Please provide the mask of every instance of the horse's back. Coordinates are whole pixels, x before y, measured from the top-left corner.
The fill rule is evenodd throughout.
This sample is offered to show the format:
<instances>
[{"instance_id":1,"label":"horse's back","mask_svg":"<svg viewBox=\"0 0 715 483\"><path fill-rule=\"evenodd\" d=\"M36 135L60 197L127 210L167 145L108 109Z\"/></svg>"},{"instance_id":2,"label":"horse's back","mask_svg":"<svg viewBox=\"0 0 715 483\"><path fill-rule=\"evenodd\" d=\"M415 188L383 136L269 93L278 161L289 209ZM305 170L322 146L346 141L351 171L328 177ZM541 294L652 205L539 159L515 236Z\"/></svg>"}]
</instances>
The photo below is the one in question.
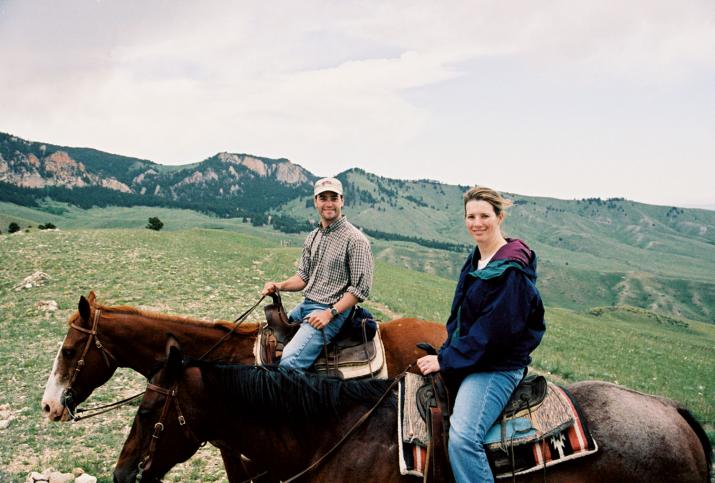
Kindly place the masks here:
<instances>
[{"instance_id":1,"label":"horse's back","mask_svg":"<svg viewBox=\"0 0 715 483\"><path fill-rule=\"evenodd\" d=\"M418 358L425 355L424 351L417 348L416 344L420 342L427 342L438 348L443 344L447 336L446 328L443 323L412 318L400 318L379 324L380 332L385 348L386 357L388 365L389 376L394 377L404 370ZM417 370L413 368L413 372Z\"/></svg>"},{"instance_id":2,"label":"horse's back","mask_svg":"<svg viewBox=\"0 0 715 483\"><path fill-rule=\"evenodd\" d=\"M678 403L667 399L643 394L615 384L601 381L583 381L571 385L567 388L573 395L586 417L591 432L599 447L599 451L592 456L556 467L552 475L547 469L547 478L550 474L558 481L573 481L565 474L582 475L572 480L595 482L606 481L681 482L704 482L708 480L708 459L698 436L688 422L680 415ZM558 472L564 472L564 478L557 477Z\"/></svg>"}]
</instances>

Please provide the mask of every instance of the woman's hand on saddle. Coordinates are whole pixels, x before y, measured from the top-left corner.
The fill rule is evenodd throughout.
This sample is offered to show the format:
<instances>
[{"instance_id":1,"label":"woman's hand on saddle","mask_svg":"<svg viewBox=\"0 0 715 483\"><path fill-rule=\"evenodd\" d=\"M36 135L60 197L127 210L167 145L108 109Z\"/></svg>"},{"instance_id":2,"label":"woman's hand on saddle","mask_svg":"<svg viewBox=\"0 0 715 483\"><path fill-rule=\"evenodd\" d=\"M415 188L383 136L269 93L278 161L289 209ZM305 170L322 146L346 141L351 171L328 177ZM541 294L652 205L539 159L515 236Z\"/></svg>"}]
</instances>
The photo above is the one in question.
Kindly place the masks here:
<instances>
[{"instance_id":1,"label":"woman's hand on saddle","mask_svg":"<svg viewBox=\"0 0 715 483\"><path fill-rule=\"evenodd\" d=\"M417 360L417 365L419 369L423 375L427 375L431 373L438 372L440 371L440 367L439 363L438 356L434 355L428 355L422 357Z\"/></svg>"},{"instance_id":2,"label":"woman's hand on saddle","mask_svg":"<svg viewBox=\"0 0 715 483\"><path fill-rule=\"evenodd\" d=\"M332 320L332 315L330 309L326 310L318 310L311 313L306 320L314 329L320 330L327 326Z\"/></svg>"}]
</instances>

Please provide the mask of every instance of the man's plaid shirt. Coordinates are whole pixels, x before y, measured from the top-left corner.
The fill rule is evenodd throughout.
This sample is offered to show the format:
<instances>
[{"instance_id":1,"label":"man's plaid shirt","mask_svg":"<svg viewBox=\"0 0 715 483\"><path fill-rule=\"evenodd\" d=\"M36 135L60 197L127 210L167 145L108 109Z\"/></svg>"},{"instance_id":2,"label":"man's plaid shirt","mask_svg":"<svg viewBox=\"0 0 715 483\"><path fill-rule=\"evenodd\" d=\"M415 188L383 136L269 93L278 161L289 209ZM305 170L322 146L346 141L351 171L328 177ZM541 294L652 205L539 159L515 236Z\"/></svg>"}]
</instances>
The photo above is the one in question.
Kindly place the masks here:
<instances>
[{"instance_id":1,"label":"man's plaid shirt","mask_svg":"<svg viewBox=\"0 0 715 483\"><path fill-rule=\"evenodd\" d=\"M305 298L324 304L335 304L347 291L362 301L368 297L373 277L373 261L369 242L365 236L343 216L325 229L321 226L312 231L305 240L297 271L297 275L307 284L304 290Z\"/></svg>"}]
</instances>

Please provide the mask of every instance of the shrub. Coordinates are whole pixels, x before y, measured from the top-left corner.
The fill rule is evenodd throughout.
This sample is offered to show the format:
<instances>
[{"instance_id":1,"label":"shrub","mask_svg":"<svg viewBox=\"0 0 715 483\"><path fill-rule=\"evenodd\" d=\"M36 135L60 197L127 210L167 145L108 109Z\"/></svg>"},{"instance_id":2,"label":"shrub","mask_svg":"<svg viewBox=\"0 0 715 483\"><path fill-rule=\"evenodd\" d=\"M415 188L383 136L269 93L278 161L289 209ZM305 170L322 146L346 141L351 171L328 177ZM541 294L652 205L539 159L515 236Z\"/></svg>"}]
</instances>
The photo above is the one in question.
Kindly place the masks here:
<instances>
[{"instance_id":1,"label":"shrub","mask_svg":"<svg viewBox=\"0 0 715 483\"><path fill-rule=\"evenodd\" d=\"M258 213L251 217L251 224L254 226L262 226L268 223L268 216L264 213Z\"/></svg>"},{"instance_id":2,"label":"shrub","mask_svg":"<svg viewBox=\"0 0 715 483\"><path fill-rule=\"evenodd\" d=\"M14 233L20 231L20 226L15 222L11 222L8 227L8 232L10 233Z\"/></svg>"},{"instance_id":3,"label":"shrub","mask_svg":"<svg viewBox=\"0 0 715 483\"><path fill-rule=\"evenodd\" d=\"M162 229L164 225L164 223L157 217L151 217L148 219L148 223L146 226L147 229L150 229L158 231Z\"/></svg>"}]
</instances>

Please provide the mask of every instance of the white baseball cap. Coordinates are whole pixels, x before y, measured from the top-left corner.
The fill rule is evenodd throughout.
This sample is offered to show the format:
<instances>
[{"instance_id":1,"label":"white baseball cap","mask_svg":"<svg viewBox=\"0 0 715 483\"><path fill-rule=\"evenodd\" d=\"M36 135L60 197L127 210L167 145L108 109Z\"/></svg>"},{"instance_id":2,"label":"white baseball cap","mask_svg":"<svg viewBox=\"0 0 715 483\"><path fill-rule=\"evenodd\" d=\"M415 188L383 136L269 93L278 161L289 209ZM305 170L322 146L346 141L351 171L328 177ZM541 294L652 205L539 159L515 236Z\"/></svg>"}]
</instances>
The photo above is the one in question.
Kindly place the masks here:
<instances>
[{"instance_id":1,"label":"white baseball cap","mask_svg":"<svg viewBox=\"0 0 715 483\"><path fill-rule=\"evenodd\" d=\"M343 190L342 183L338 179L334 178L324 178L317 180L314 186L314 197L322 193L327 191L334 192L339 195L343 196Z\"/></svg>"}]
</instances>

